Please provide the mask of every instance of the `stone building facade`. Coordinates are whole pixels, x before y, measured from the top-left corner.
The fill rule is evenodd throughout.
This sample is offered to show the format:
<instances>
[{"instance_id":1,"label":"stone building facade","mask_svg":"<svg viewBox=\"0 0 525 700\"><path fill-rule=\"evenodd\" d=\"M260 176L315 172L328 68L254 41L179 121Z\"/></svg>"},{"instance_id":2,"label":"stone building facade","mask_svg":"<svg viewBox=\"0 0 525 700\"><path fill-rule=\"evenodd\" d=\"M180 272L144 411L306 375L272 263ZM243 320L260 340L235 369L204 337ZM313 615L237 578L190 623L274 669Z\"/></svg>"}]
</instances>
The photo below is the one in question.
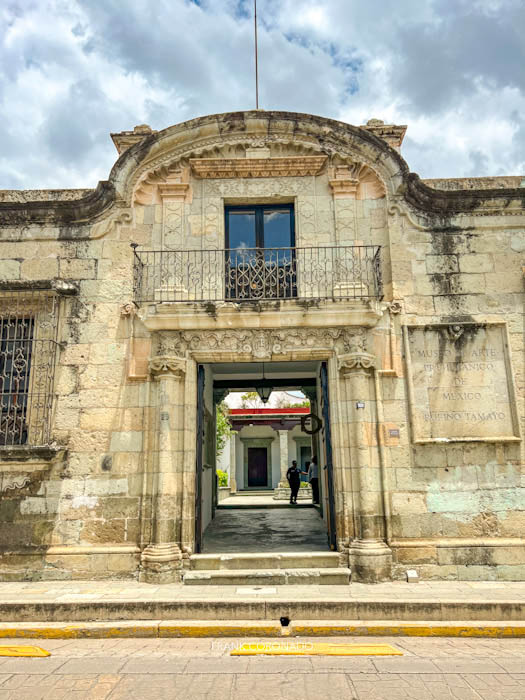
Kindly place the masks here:
<instances>
[{"instance_id":1,"label":"stone building facade","mask_svg":"<svg viewBox=\"0 0 525 700\"><path fill-rule=\"evenodd\" d=\"M405 128L373 120L361 127L303 114L254 111L201 117L156 133L146 126L112 136L120 155L107 180L92 190L0 191L0 579L5 580L136 577L151 581L179 580L200 546L205 492L212 489L214 403L236 373L255 373L262 362L275 382L290 362L290 385L308 388L320 428L315 436L328 506L325 516L329 542L357 581L403 578L407 569L417 569L422 578L523 580L525 576L524 359L524 320L525 182L521 176L427 181L410 172L399 152ZM264 225L269 240L274 211L288 212L294 230L286 245L264 245L258 233L253 247L226 245L227 216L244 212Z\"/></svg>"}]
</instances>

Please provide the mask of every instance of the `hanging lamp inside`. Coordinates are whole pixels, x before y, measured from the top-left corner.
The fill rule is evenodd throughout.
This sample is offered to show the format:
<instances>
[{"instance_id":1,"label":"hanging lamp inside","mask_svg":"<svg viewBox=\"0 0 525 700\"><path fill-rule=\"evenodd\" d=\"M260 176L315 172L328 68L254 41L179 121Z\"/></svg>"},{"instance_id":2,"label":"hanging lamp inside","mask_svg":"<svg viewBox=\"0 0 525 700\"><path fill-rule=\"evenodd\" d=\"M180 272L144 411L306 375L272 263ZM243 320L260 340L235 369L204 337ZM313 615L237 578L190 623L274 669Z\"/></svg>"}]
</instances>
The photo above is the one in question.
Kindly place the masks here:
<instances>
[{"instance_id":1,"label":"hanging lamp inside","mask_svg":"<svg viewBox=\"0 0 525 700\"><path fill-rule=\"evenodd\" d=\"M267 386L263 385L257 387L256 390L258 395L263 403L263 405L267 403L273 390L271 386ZM265 379L264 372L264 362L262 365L262 377L263 383Z\"/></svg>"}]
</instances>

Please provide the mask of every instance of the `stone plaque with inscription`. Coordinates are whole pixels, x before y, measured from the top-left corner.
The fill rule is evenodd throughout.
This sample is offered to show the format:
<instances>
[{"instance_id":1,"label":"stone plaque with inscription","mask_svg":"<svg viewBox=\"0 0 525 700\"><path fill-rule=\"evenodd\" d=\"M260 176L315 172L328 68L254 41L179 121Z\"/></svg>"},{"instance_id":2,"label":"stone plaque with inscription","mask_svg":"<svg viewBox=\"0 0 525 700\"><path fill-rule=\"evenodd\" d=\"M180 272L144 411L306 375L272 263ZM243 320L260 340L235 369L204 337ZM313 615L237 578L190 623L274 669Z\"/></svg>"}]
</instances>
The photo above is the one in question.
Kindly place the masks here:
<instances>
[{"instance_id":1,"label":"stone plaque with inscription","mask_svg":"<svg viewBox=\"0 0 525 700\"><path fill-rule=\"evenodd\" d=\"M497 324L462 324L453 326L438 325L406 328L408 376L412 424L415 442L437 442L471 440L511 440L519 439L514 391L507 344L505 326Z\"/></svg>"}]
</instances>

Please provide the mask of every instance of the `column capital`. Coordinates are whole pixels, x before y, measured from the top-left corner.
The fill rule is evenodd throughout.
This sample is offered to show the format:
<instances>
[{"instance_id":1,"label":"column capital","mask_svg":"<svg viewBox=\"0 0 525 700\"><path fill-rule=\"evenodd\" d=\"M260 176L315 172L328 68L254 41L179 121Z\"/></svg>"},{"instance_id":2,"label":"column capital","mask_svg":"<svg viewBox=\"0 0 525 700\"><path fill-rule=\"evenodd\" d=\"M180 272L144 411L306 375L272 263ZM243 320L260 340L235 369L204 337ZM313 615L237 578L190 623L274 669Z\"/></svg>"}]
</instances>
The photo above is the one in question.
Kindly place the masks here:
<instances>
[{"instance_id":1,"label":"column capital","mask_svg":"<svg viewBox=\"0 0 525 700\"><path fill-rule=\"evenodd\" d=\"M365 351L358 350L338 357L338 368L341 373L345 375L358 370L371 370L377 366L377 357Z\"/></svg>"},{"instance_id":2,"label":"column capital","mask_svg":"<svg viewBox=\"0 0 525 700\"><path fill-rule=\"evenodd\" d=\"M163 202L167 200L174 201L184 202L190 189L190 185L186 183L166 183L158 185L158 192L159 196Z\"/></svg>"},{"instance_id":3,"label":"column capital","mask_svg":"<svg viewBox=\"0 0 525 700\"><path fill-rule=\"evenodd\" d=\"M359 184L359 180L354 178L338 178L336 179L329 180L329 184L333 192L334 199L356 199L357 195L357 191Z\"/></svg>"},{"instance_id":4,"label":"column capital","mask_svg":"<svg viewBox=\"0 0 525 700\"><path fill-rule=\"evenodd\" d=\"M162 376L173 376L180 377L184 376L186 369L186 360L175 356L162 355L151 358L149 362L149 372L154 378L158 378Z\"/></svg>"}]
</instances>

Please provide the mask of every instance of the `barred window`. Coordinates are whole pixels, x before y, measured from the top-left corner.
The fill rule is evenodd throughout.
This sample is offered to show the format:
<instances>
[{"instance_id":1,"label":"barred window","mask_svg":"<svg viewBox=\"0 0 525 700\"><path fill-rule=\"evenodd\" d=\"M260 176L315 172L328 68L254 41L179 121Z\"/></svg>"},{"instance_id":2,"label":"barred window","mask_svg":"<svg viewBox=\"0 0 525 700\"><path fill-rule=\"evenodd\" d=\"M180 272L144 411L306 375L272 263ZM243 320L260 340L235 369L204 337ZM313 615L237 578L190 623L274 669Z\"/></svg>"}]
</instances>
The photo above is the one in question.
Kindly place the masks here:
<instances>
[{"instance_id":1,"label":"barred window","mask_svg":"<svg viewBox=\"0 0 525 700\"><path fill-rule=\"evenodd\" d=\"M0 290L0 447L23 446L45 446L51 443L50 427L53 401L53 383L57 352L58 299L52 290L33 290Z\"/></svg>"}]
</instances>

